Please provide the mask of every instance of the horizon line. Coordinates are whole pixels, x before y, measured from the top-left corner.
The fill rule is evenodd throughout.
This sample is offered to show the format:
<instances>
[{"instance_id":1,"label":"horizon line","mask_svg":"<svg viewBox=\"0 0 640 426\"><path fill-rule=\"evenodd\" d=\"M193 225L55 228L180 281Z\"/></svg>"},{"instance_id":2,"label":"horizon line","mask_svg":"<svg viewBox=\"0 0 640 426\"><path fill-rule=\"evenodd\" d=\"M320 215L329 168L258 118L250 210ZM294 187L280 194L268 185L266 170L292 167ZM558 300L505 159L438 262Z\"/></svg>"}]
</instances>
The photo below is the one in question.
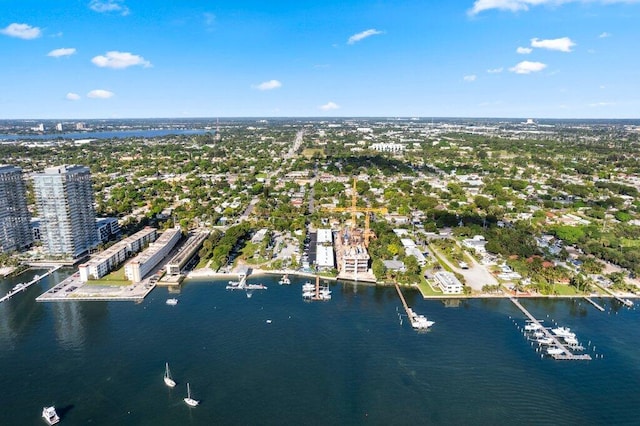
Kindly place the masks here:
<instances>
[{"instance_id":1,"label":"horizon line","mask_svg":"<svg viewBox=\"0 0 640 426\"><path fill-rule=\"evenodd\" d=\"M506 119L511 120L520 119L525 120L529 119L538 120L640 120L640 117L561 117L508 116L421 116L411 115L407 116L393 115L372 115L344 116L250 116L191 116L187 117L171 116L145 117L111 117L89 118L85 117L67 118L54 117L44 118L0 118L0 122L13 121L40 121L47 120L58 121L71 120L80 121L99 120L103 121L126 120L160 120L164 119L179 120L194 120L198 119L202 120L229 119L268 119L272 120L303 119L325 120L334 119L376 119L399 120L452 119L496 120L501 120Z\"/></svg>"}]
</instances>

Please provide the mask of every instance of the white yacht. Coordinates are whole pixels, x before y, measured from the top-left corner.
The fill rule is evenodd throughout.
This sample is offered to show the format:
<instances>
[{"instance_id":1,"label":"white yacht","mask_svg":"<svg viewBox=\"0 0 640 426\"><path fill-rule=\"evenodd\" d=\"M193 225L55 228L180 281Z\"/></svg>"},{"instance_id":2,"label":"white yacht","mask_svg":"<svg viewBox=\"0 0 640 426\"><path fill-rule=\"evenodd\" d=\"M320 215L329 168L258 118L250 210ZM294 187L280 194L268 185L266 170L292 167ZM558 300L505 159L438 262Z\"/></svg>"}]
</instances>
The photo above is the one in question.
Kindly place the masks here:
<instances>
[{"instance_id":1,"label":"white yacht","mask_svg":"<svg viewBox=\"0 0 640 426\"><path fill-rule=\"evenodd\" d=\"M174 306L178 304L178 299L174 298L170 298L166 300L166 304L169 305Z\"/></svg>"},{"instance_id":2,"label":"white yacht","mask_svg":"<svg viewBox=\"0 0 640 426\"><path fill-rule=\"evenodd\" d=\"M303 299L310 299L315 296L315 291L314 291L306 290L308 291L303 291L302 295Z\"/></svg>"},{"instance_id":3,"label":"white yacht","mask_svg":"<svg viewBox=\"0 0 640 426\"><path fill-rule=\"evenodd\" d=\"M329 287L324 287L320 289L318 293L318 300L330 300L331 298L331 293L332 293Z\"/></svg>"},{"instance_id":4,"label":"white yacht","mask_svg":"<svg viewBox=\"0 0 640 426\"><path fill-rule=\"evenodd\" d=\"M315 290L315 285L310 282L306 282L302 287L303 292L307 291L311 291Z\"/></svg>"},{"instance_id":5,"label":"white yacht","mask_svg":"<svg viewBox=\"0 0 640 426\"><path fill-rule=\"evenodd\" d=\"M282 285L287 285L291 284L290 278L289 280L287 273L280 279L279 284Z\"/></svg>"},{"instance_id":6,"label":"white yacht","mask_svg":"<svg viewBox=\"0 0 640 426\"><path fill-rule=\"evenodd\" d=\"M561 348L555 347L550 347L548 348L547 349L547 353L550 355L559 355L563 353L564 352Z\"/></svg>"},{"instance_id":7,"label":"white yacht","mask_svg":"<svg viewBox=\"0 0 640 426\"><path fill-rule=\"evenodd\" d=\"M574 338L576 337L575 333L571 332L569 327L558 327L556 328L551 329L551 332L555 335L563 338L570 337Z\"/></svg>"},{"instance_id":8,"label":"white yacht","mask_svg":"<svg viewBox=\"0 0 640 426\"><path fill-rule=\"evenodd\" d=\"M575 336L564 336L563 338L565 342L569 345L573 345L575 346L579 345L579 343Z\"/></svg>"},{"instance_id":9,"label":"white yacht","mask_svg":"<svg viewBox=\"0 0 640 426\"><path fill-rule=\"evenodd\" d=\"M166 367L164 377L164 382L167 386L172 388L176 386L176 382L172 379L168 365L168 363L166 363Z\"/></svg>"},{"instance_id":10,"label":"white yacht","mask_svg":"<svg viewBox=\"0 0 640 426\"><path fill-rule=\"evenodd\" d=\"M261 283L257 283L259 284L250 284L246 285L246 289L253 290L257 290L255 289L262 290L266 290L267 288L268 287Z\"/></svg>"},{"instance_id":11,"label":"white yacht","mask_svg":"<svg viewBox=\"0 0 640 426\"><path fill-rule=\"evenodd\" d=\"M52 425L59 423L60 419L54 407L50 406L51 407L44 407L42 412L42 416L47 423L47 424Z\"/></svg>"},{"instance_id":12,"label":"white yacht","mask_svg":"<svg viewBox=\"0 0 640 426\"><path fill-rule=\"evenodd\" d=\"M245 289L245 282L243 281L229 281L228 285L226 287L227 290L240 290Z\"/></svg>"},{"instance_id":13,"label":"white yacht","mask_svg":"<svg viewBox=\"0 0 640 426\"><path fill-rule=\"evenodd\" d=\"M539 338L536 340L539 344L546 345L550 345L554 343L554 341L552 338L548 337L542 337L544 338Z\"/></svg>"},{"instance_id":14,"label":"white yacht","mask_svg":"<svg viewBox=\"0 0 640 426\"><path fill-rule=\"evenodd\" d=\"M185 403L190 406L193 407L197 406L199 403L199 401L192 398L191 399L190 387L188 382L187 385L187 397L184 398Z\"/></svg>"},{"instance_id":15,"label":"white yacht","mask_svg":"<svg viewBox=\"0 0 640 426\"><path fill-rule=\"evenodd\" d=\"M537 331L543 328L540 324L534 323L529 323L524 326L525 331Z\"/></svg>"},{"instance_id":16,"label":"white yacht","mask_svg":"<svg viewBox=\"0 0 640 426\"><path fill-rule=\"evenodd\" d=\"M420 330L425 330L431 327L436 322L428 320L424 315L414 315L413 318L410 318L411 324L413 328Z\"/></svg>"}]
</instances>

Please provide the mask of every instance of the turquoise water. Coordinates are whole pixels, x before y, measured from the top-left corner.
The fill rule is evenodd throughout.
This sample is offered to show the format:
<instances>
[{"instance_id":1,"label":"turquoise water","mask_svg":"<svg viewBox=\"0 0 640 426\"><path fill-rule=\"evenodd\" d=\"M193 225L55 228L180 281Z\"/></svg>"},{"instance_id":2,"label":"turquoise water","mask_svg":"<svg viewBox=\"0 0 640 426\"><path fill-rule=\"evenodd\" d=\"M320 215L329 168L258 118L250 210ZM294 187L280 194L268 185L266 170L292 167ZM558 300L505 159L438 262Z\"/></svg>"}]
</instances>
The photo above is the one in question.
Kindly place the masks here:
<instances>
[{"instance_id":1,"label":"turquoise water","mask_svg":"<svg viewBox=\"0 0 640 426\"><path fill-rule=\"evenodd\" d=\"M328 302L304 302L301 298L302 279L293 278L291 286L277 286L278 277L258 279L270 287L267 291L255 291L250 299L242 292L227 292L222 281L194 280L187 282L177 296L157 288L142 303L106 302L36 303L32 299L66 275L60 271L0 306L0 387L2 394L0 425L42 425L41 406L55 404L65 425L130 425L224 424L259 425L520 424L640 424L640 351L637 346L640 322L638 311L603 300L607 310L604 314L582 301L522 300L535 316L571 327L585 345L591 340L589 353L603 357L589 362L569 362L541 358L516 328L524 323L524 317L508 300L469 300L449 308L439 301L424 301L416 292L404 291L410 306L437 322L430 332L419 334L397 319L398 298L395 289L332 283L333 299ZM162 381L165 361L170 365L177 387L169 390ZM193 397L202 401L198 408L189 408L182 402L189 381ZM14 278L0 284L2 294L17 282ZM180 300L178 306L166 306L165 299L174 296ZM18 281L22 281L39 271L28 271Z\"/></svg>"}]
</instances>

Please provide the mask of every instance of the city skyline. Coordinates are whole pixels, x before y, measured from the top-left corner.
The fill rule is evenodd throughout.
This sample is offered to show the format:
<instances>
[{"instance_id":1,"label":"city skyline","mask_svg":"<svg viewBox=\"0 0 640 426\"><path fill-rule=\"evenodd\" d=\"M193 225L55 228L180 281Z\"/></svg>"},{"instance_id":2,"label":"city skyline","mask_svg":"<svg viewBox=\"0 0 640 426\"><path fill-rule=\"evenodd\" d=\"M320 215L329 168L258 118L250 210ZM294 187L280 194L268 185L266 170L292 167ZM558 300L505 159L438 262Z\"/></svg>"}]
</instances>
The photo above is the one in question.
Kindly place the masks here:
<instances>
[{"instance_id":1,"label":"city skyline","mask_svg":"<svg viewBox=\"0 0 640 426\"><path fill-rule=\"evenodd\" d=\"M639 32L640 0L471 0L429 3L411 1L389 2L354 1L347 4L333 0L320 3L275 1L268 4L249 0L219 4L157 4L147 1L117 0L90 0L61 4L37 0L8 1L1 7L0 48L9 59L0 70L4 86L0 96L0 119L38 119L176 117L436 116L570 118L636 118L640 99L640 84L635 77L638 61L633 54Z\"/></svg>"}]
</instances>

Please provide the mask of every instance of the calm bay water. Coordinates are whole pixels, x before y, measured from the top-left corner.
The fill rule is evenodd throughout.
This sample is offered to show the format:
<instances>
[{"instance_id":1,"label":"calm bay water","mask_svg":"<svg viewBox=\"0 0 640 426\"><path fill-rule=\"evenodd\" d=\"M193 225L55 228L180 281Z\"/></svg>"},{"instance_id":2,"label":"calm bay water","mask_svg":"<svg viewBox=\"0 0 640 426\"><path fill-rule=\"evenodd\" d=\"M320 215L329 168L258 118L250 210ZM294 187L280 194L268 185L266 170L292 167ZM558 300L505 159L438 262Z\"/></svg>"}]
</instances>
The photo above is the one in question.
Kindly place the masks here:
<instances>
[{"instance_id":1,"label":"calm bay water","mask_svg":"<svg viewBox=\"0 0 640 426\"><path fill-rule=\"evenodd\" d=\"M37 303L32 299L66 276L61 270L0 306L0 387L2 395L1 425L42 425L41 406L55 404L65 425L112 425L241 424L245 425L470 424L640 424L640 350L638 346L640 314L603 300L607 310L604 314L582 301L523 300L523 304L538 318L552 318L574 330L585 346L589 340L596 348L588 352L604 356L589 362L566 362L541 359L512 323L524 324L524 316L507 300L469 300L449 308L439 301L425 301L415 292L405 291L410 306L437 322L429 333L417 333L405 322L400 326L396 310L400 305L395 289L332 283L332 301L307 303L300 298L302 279L293 278L292 286L278 286L276 277L252 278L270 287L247 298L244 292L226 292L224 282L192 280L183 285L177 306L166 306L167 289L156 289L141 303L109 302ZM162 381L165 361L169 363L178 387L169 390ZM201 405L190 409L183 403L187 380ZM18 278L0 282L2 295L16 283L42 271L29 271Z\"/></svg>"}]
</instances>

